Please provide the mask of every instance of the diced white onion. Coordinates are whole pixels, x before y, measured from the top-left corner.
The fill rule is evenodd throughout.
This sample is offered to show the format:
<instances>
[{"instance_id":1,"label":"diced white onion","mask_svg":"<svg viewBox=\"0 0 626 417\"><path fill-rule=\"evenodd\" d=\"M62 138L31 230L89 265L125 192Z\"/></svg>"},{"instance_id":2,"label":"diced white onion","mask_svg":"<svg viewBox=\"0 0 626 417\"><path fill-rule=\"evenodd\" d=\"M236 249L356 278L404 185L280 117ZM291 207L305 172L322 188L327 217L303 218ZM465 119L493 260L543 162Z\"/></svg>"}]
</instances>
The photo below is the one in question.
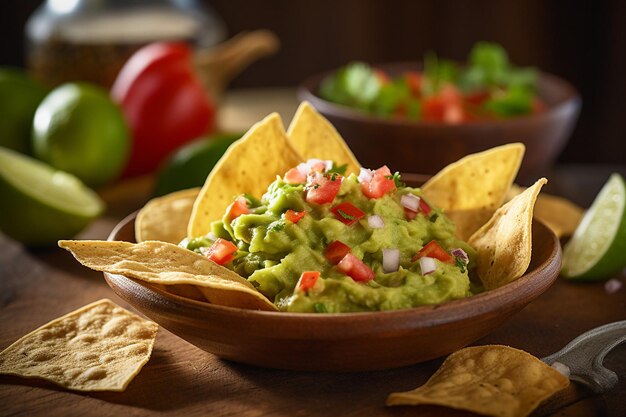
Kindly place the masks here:
<instances>
[{"instance_id":1,"label":"diced white onion","mask_svg":"<svg viewBox=\"0 0 626 417\"><path fill-rule=\"evenodd\" d=\"M332 160L325 160L326 167L325 170L326 172L331 170L332 169L334 164Z\"/></svg>"},{"instance_id":2,"label":"diced white onion","mask_svg":"<svg viewBox=\"0 0 626 417\"><path fill-rule=\"evenodd\" d=\"M217 237L213 232L209 232L206 236L209 240L214 241L218 240L217 239Z\"/></svg>"},{"instance_id":3,"label":"diced white onion","mask_svg":"<svg viewBox=\"0 0 626 417\"><path fill-rule=\"evenodd\" d=\"M450 254L456 258L459 258L466 266L469 262L469 258L467 254L463 249L459 248L455 248L455 249L450 250Z\"/></svg>"},{"instance_id":4,"label":"diced white onion","mask_svg":"<svg viewBox=\"0 0 626 417\"><path fill-rule=\"evenodd\" d=\"M311 170L310 166L306 163L299 163L296 168L302 175L307 176L308 174Z\"/></svg>"},{"instance_id":5,"label":"diced white onion","mask_svg":"<svg viewBox=\"0 0 626 417\"><path fill-rule=\"evenodd\" d=\"M570 368L566 365L562 363L558 362L554 362L551 366L553 368L563 375L568 378L570 377Z\"/></svg>"},{"instance_id":6,"label":"diced white onion","mask_svg":"<svg viewBox=\"0 0 626 417\"><path fill-rule=\"evenodd\" d=\"M609 279L605 284L605 291L609 294L613 294L620 290L622 286L622 282L620 280L616 279Z\"/></svg>"},{"instance_id":7,"label":"diced white onion","mask_svg":"<svg viewBox=\"0 0 626 417\"><path fill-rule=\"evenodd\" d=\"M363 183L364 182L368 183L372 180L373 174L374 173L372 170L365 168L361 168L360 171L358 178L359 182Z\"/></svg>"},{"instance_id":8,"label":"diced white onion","mask_svg":"<svg viewBox=\"0 0 626 417\"><path fill-rule=\"evenodd\" d=\"M434 258L427 257L423 257L419 259L422 275L427 275L435 271L436 269L436 263Z\"/></svg>"},{"instance_id":9,"label":"diced white onion","mask_svg":"<svg viewBox=\"0 0 626 417\"><path fill-rule=\"evenodd\" d=\"M386 273L394 272L398 270L399 266L400 256L400 249L383 249L383 271Z\"/></svg>"},{"instance_id":10,"label":"diced white onion","mask_svg":"<svg viewBox=\"0 0 626 417\"><path fill-rule=\"evenodd\" d=\"M368 222L369 226L373 229L377 229L385 227L384 226L384 222L382 218L378 215L373 215L368 217Z\"/></svg>"},{"instance_id":11,"label":"diced white onion","mask_svg":"<svg viewBox=\"0 0 626 417\"><path fill-rule=\"evenodd\" d=\"M406 208L417 213L419 209L420 199L420 198L412 194L406 194L401 197L401 205Z\"/></svg>"}]
</instances>

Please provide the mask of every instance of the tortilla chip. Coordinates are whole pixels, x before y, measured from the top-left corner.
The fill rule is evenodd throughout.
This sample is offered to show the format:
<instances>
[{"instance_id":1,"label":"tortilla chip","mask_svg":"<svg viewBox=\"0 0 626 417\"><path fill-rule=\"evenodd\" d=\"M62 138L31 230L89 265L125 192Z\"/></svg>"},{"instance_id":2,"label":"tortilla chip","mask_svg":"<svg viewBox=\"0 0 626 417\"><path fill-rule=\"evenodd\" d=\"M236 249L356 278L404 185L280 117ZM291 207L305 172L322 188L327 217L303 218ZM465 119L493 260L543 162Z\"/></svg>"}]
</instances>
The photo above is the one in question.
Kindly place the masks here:
<instances>
[{"instance_id":1,"label":"tortilla chip","mask_svg":"<svg viewBox=\"0 0 626 417\"><path fill-rule=\"evenodd\" d=\"M495 211L505 200L506 194L518 172L526 147L521 143L512 143L469 155L447 166L425 183L422 189L423 195L428 203L443 209L456 225L456 234L460 239L465 240L489 219Z\"/></svg>"},{"instance_id":2,"label":"tortilla chip","mask_svg":"<svg viewBox=\"0 0 626 417\"><path fill-rule=\"evenodd\" d=\"M295 149L303 156L305 160L316 158L326 160L331 160L339 165L347 164L346 175L353 173L358 175L361 167L358 161L343 139L331 123L316 111L314 107L308 102L305 101L301 103L294 116L289 127L287 134L289 140Z\"/></svg>"},{"instance_id":3,"label":"tortilla chip","mask_svg":"<svg viewBox=\"0 0 626 417\"><path fill-rule=\"evenodd\" d=\"M191 217L188 224L187 235L191 237L203 236L210 232L210 223L221 218L229 204L231 204L235 196L245 193L260 197L266 190L268 185L275 180L277 175L283 175L286 171L300 163L303 159L291 146L285 134L281 119L277 113L273 113L253 126L241 139L233 143L211 171L194 205Z\"/></svg>"},{"instance_id":4,"label":"tortilla chip","mask_svg":"<svg viewBox=\"0 0 626 417\"><path fill-rule=\"evenodd\" d=\"M102 299L54 320L25 335L0 353L0 373L30 378L38 378L46 380L68 389L80 391L123 391L150 358L158 327L156 323L144 319L134 314L106 299Z\"/></svg>"},{"instance_id":5,"label":"tortilla chip","mask_svg":"<svg viewBox=\"0 0 626 417\"><path fill-rule=\"evenodd\" d=\"M534 210L534 217L541 221L554 231L558 238L571 236L573 234L581 220L585 210L568 200L557 196L546 194L540 194L537 199ZM513 184L507 195L507 201L524 191L525 188L518 186L520 185Z\"/></svg>"},{"instance_id":6,"label":"tortilla chip","mask_svg":"<svg viewBox=\"0 0 626 417\"><path fill-rule=\"evenodd\" d=\"M214 304L249 309L267 310L276 311L276 307L247 281L236 273L211 261L204 256L170 243L154 241L148 241L136 244L117 241L68 241L59 241L59 246L71 252L80 263L93 270L122 275L153 284L170 285L190 284L196 286L204 295L208 301Z\"/></svg>"},{"instance_id":7,"label":"tortilla chip","mask_svg":"<svg viewBox=\"0 0 626 417\"><path fill-rule=\"evenodd\" d=\"M152 240L160 241L177 244L186 237L187 231L187 227L194 203L199 193L200 188L195 188L184 190L171 193L162 197L151 199L139 212L135 221L135 235L137 242Z\"/></svg>"},{"instance_id":8,"label":"tortilla chip","mask_svg":"<svg viewBox=\"0 0 626 417\"><path fill-rule=\"evenodd\" d=\"M532 249L532 221L534 204L543 185L548 181L544 178L540 178L536 183L501 207L494 213L491 219L471 236L468 243L477 250L476 271L486 289L494 289L513 281L522 276L530 264Z\"/></svg>"},{"instance_id":9,"label":"tortilla chip","mask_svg":"<svg viewBox=\"0 0 626 417\"><path fill-rule=\"evenodd\" d=\"M541 402L569 385L569 380L553 368L526 352L506 346L490 345L465 348L450 355L432 377L422 386L412 391L389 394L386 405L416 405L423 404L438 405L495 417L524 417L530 414Z\"/></svg>"}]
</instances>

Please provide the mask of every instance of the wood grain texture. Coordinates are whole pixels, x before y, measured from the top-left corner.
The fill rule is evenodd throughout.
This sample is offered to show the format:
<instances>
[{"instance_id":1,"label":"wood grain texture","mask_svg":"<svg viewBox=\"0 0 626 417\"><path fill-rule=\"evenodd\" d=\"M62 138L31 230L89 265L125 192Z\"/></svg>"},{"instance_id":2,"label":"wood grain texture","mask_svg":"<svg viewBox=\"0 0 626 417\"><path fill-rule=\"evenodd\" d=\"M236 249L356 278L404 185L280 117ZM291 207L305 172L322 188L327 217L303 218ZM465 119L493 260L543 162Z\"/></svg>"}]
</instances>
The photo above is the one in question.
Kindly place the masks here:
<instances>
[{"instance_id":1,"label":"wood grain texture","mask_svg":"<svg viewBox=\"0 0 626 417\"><path fill-rule=\"evenodd\" d=\"M465 416L472 415L434 407L416 409L412 407L385 408L384 401L389 392L410 390L425 382L441 363L441 359L393 370L355 373L299 372L266 369L224 361L193 346L162 329L158 334L152 358L124 393L80 394L68 392L47 383L0 376L0 416L127 416L185 415L190 416L391 416L438 415ZM0 349L43 323L97 299L108 297L128 308L106 285L100 273L90 271L76 263L70 254L58 248L30 251L5 237L0 237ZM609 296L601 283L575 284L560 280L554 286L497 330L476 343L507 344L541 357L556 351L580 333L600 325L626 317L626 288ZM622 345L607 357L606 366L616 371L622 380L613 391L603 396L592 397L557 411L554 415L572 417L602 415L613 417L626 415L626 346ZM576 167L551 177L552 192L573 190L568 196L584 206L588 204L606 178L607 169ZM132 211L132 206L115 209L116 215L103 218L82 234L81 238L104 239L122 214ZM624 172L626 167L616 167Z\"/></svg>"}]
</instances>

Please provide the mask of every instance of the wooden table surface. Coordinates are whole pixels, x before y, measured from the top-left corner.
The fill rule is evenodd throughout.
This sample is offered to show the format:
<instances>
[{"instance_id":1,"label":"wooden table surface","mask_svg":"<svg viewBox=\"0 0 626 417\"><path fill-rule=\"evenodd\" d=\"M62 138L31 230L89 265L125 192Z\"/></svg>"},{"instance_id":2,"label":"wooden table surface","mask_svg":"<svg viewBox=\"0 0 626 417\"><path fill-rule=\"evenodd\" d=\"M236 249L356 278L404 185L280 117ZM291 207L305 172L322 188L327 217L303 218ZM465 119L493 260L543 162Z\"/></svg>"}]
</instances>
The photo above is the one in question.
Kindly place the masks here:
<instances>
[{"instance_id":1,"label":"wooden table surface","mask_svg":"<svg viewBox=\"0 0 626 417\"><path fill-rule=\"evenodd\" d=\"M78 393L66 391L48 383L0 375L0 416L70 416L74 415L123 416L181 415L190 416L357 416L470 415L445 409L405 407L385 408L384 403L388 393L412 389L425 382L440 364L442 359L394 370L360 373L309 373L266 369L224 361L189 344L164 329L160 329L151 359L123 393ZM42 324L88 303L106 297L128 308L106 284L101 274L82 267L66 251L56 248L29 250L0 234L0 349ZM505 344L525 350L539 357L555 352L580 333L600 325L626 318L626 286L614 294L606 294L603 283L575 284L559 279L553 287L494 332L475 344ZM559 166L550 177L549 192L565 196L586 207L612 171L626 172L626 166ZM560 416L626 416L626 345L621 345L606 358L605 365L620 375L620 384L610 393L581 400L555 413ZM110 211L81 234L79 238L104 239L120 219L142 205L148 199L144 184L138 181L104 193L109 202ZM623 273L616 277L626 284L626 278Z\"/></svg>"}]
</instances>

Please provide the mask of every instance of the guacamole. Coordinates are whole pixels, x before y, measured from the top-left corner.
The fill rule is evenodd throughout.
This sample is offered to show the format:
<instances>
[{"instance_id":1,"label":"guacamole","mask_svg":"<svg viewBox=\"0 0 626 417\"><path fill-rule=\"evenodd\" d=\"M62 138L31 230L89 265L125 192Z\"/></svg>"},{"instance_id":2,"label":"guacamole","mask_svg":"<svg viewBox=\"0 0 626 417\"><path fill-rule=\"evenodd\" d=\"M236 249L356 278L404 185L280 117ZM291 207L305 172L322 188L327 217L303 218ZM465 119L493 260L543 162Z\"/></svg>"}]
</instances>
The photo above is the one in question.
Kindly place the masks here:
<instances>
[{"instance_id":1,"label":"guacamole","mask_svg":"<svg viewBox=\"0 0 626 417\"><path fill-rule=\"evenodd\" d=\"M391 310L438 303L471 295L468 271L473 265L475 251L466 243L455 238L455 226L440 209L430 206L421 197L421 189L405 187L398 174L392 174L386 166L374 171L362 169L360 175L343 176L341 171L329 161L311 160L290 170L282 177L277 177L260 200L248 195L239 196L228 208L222 219L212 223L212 232L203 237L183 240L181 246L203 254L243 276L282 311L327 313Z\"/></svg>"}]
</instances>

